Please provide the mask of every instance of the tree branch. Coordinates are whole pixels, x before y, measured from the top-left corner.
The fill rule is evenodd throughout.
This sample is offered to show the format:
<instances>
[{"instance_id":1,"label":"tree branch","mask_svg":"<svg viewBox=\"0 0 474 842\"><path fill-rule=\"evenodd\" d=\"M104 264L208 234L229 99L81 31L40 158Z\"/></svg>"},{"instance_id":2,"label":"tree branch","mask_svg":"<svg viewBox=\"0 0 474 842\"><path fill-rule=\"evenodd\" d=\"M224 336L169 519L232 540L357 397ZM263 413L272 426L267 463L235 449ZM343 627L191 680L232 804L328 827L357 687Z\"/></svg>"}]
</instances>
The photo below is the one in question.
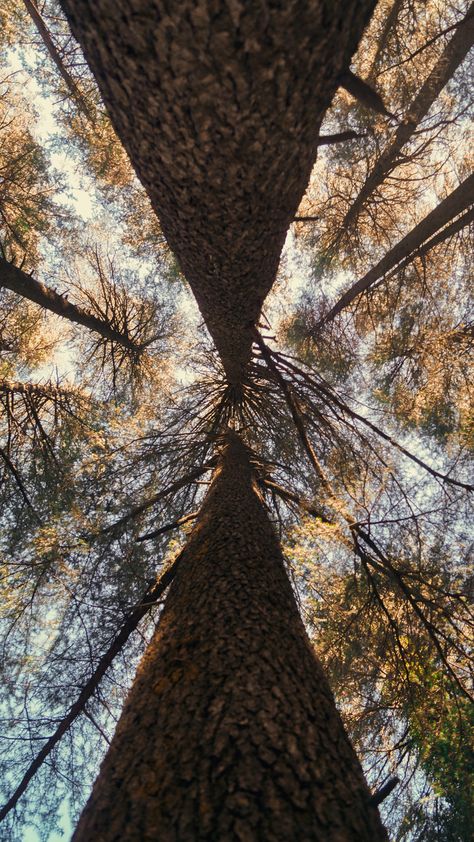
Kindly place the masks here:
<instances>
[{"instance_id":1,"label":"tree branch","mask_svg":"<svg viewBox=\"0 0 474 842\"><path fill-rule=\"evenodd\" d=\"M132 509L116 521L101 530L99 534L105 534L112 531L128 522L129 520L134 519L144 511L157 503L164 497L174 493L197 479L208 470L215 466L217 460L211 459L156 494Z\"/></svg>"},{"instance_id":2,"label":"tree branch","mask_svg":"<svg viewBox=\"0 0 474 842\"><path fill-rule=\"evenodd\" d=\"M21 478L17 470L5 450L0 446L0 456L3 460L9 471L12 475L21 494L26 504L33 514L37 522L41 524L42 522L34 507L24 486Z\"/></svg>"},{"instance_id":3,"label":"tree branch","mask_svg":"<svg viewBox=\"0 0 474 842\"><path fill-rule=\"evenodd\" d=\"M387 110L382 98L374 88L351 71L347 70L341 78L340 84L347 92L367 108L390 118L395 119L394 115Z\"/></svg>"},{"instance_id":4,"label":"tree branch","mask_svg":"<svg viewBox=\"0 0 474 842\"><path fill-rule=\"evenodd\" d=\"M105 320L100 319L93 314L79 306L72 303L65 297L2 258L0 258L0 288L7 288L16 294L33 302L61 317L78 324L100 335L107 340L118 343L131 352L139 354L143 349L141 345L136 345L129 336L117 330Z\"/></svg>"},{"instance_id":5,"label":"tree branch","mask_svg":"<svg viewBox=\"0 0 474 842\"><path fill-rule=\"evenodd\" d=\"M353 130L347 130L342 132L326 135L318 135L317 146L333 145L334 144L354 139L357 139L365 137L365 133L359 133Z\"/></svg>"},{"instance_id":6,"label":"tree branch","mask_svg":"<svg viewBox=\"0 0 474 842\"><path fill-rule=\"evenodd\" d=\"M198 513L197 510L179 518L174 521L159 528L158 529L140 536L135 539L138 542L142 542L146 540L150 540L160 535L178 528L191 521L197 517Z\"/></svg>"},{"instance_id":7,"label":"tree branch","mask_svg":"<svg viewBox=\"0 0 474 842\"><path fill-rule=\"evenodd\" d=\"M322 522L330 525L334 525L334 521L327 518L327 516L320 510L316 508L298 494L270 480L263 479L259 481L263 487L278 495L286 502L292 502L308 514L318 519Z\"/></svg>"},{"instance_id":8,"label":"tree branch","mask_svg":"<svg viewBox=\"0 0 474 842\"><path fill-rule=\"evenodd\" d=\"M436 479L441 481L469 491L474 491L474 485L457 480L433 468L410 451L368 419L349 407L319 375L317 379L321 382L316 383L307 373L289 361L285 361L284 366L303 377L312 388L329 406L334 405L344 413L354 420L365 425L381 438L386 441L422 468ZM266 348L268 354L272 356L273 352ZM283 377L279 374L281 381L286 383ZM277 368L274 362L273 367Z\"/></svg>"},{"instance_id":9,"label":"tree branch","mask_svg":"<svg viewBox=\"0 0 474 842\"><path fill-rule=\"evenodd\" d=\"M0 811L1 822L15 806L36 773L41 767L54 748L84 709L111 664L149 609L159 599L171 582L177 571L181 557L181 553L175 560L161 575L157 582L147 589L138 605L129 615L109 647L99 661L95 670L81 691L77 699L60 722L55 732L47 741L41 750L32 762L12 796Z\"/></svg>"},{"instance_id":10,"label":"tree branch","mask_svg":"<svg viewBox=\"0 0 474 842\"><path fill-rule=\"evenodd\" d=\"M346 214L339 231L333 240L333 247L355 222L365 202L396 166L401 149L407 144L415 132L419 123L426 115L439 94L466 56L474 41L474 3L471 3L467 14L457 27L453 36L427 78L410 104L404 119L399 125L392 140L381 154Z\"/></svg>"}]
</instances>

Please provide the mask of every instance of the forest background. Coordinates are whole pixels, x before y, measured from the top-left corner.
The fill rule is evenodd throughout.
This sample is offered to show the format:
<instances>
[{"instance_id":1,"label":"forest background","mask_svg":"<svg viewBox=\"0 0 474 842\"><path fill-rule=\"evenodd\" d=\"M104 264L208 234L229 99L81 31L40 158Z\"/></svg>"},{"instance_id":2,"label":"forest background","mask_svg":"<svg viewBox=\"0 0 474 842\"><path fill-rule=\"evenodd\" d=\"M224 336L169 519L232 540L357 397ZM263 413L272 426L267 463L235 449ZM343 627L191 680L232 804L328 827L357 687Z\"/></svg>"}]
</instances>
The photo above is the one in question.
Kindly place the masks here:
<instances>
[{"instance_id":1,"label":"forest background","mask_svg":"<svg viewBox=\"0 0 474 842\"><path fill-rule=\"evenodd\" d=\"M110 739L138 661L159 617L162 593L143 609L144 595L182 546L209 479L216 432L224 422L235 425L259 451L261 485L284 545L287 563L300 606L373 790L398 777L400 781L381 808L394 840L467 840L471 833L469 644L472 639L472 451L474 443L472 365L474 331L471 276L473 188L471 149L473 7L466 3L380 1L353 62L354 78L341 85L324 120L318 161L290 232L254 347L252 387L242 396L233 395L193 298L108 119L93 78L56 2L7 1L1 10L0 173L0 400L2 683L0 754L3 813L1 839L52 839L66 812L74 819L82 807Z\"/></svg>"}]
</instances>

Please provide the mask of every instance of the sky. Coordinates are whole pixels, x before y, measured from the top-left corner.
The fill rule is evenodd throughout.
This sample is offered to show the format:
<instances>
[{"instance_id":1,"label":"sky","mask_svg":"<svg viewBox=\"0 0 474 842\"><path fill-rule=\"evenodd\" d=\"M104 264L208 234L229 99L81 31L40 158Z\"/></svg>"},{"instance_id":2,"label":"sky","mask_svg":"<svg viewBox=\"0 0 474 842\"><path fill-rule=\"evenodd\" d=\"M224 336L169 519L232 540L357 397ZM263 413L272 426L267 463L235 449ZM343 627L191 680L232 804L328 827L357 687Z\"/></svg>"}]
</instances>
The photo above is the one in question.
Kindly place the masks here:
<instances>
[{"instance_id":1,"label":"sky","mask_svg":"<svg viewBox=\"0 0 474 842\"><path fill-rule=\"evenodd\" d=\"M50 143L52 135L58 131L58 125L54 117L54 105L31 75L26 73L17 52L9 51L7 67L8 71L21 74L22 92L30 102L33 102L37 113L37 120L31 129L36 139L47 147ZM87 186L87 179L79 175L76 165L64 151L58 152L52 151L50 155L51 162L55 169L65 176L67 181L69 197L64 199L74 212L87 223L92 218L94 211L94 203L91 197L91 188ZM59 834L54 832L49 834L47 842L67 842L73 830L69 816L68 803L64 800L60 815L60 826L63 832ZM67 375L70 369L71 359L67 348L62 348L55 356L53 363L59 374ZM41 842L41 837L33 827L25 828L23 842ZM44 376L46 377L48 373L45 369ZM40 371L37 377L41 377Z\"/></svg>"},{"instance_id":2,"label":"sky","mask_svg":"<svg viewBox=\"0 0 474 842\"><path fill-rule=\"evenodd\" d=\"M30 127L37 141L46 147L50 146L53 135L59 131L59 127L55 117L55 106L53 98L46 95L44 90L35 79L32 74L26 72L20 56L19 51L10 50L2 65L7 71L21 74L21 88L23 95L33 104L38 115L34 125ZM92 219L94 211L94 203L92 199L92 182L79 172L77 165L65 151L50 151L50 159L54 168L64 175L67 181L69 197L67 201L72 210L86 222Z\"/></svg>"}]
</instances>

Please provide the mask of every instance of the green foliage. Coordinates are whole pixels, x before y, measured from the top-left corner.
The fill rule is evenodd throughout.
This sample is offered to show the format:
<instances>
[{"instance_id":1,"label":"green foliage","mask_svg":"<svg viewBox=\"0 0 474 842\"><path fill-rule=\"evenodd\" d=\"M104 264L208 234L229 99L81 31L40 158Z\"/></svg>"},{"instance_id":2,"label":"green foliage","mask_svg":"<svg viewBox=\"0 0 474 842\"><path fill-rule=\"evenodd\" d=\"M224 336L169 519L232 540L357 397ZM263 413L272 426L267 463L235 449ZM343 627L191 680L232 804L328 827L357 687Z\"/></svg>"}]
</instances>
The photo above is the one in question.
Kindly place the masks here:
<instances>
[{"instance_id":1,"label":"green foliage","mask_svg":"<svg viewBox=\"0 0 474 842\"><path fill-rule=\"evenodd\" d=\"M446 834L445 838L455 840L469 840L474 804L474 765L472 749L474 737L474 723L472 705L446 685L442 672L438 669L425 677L424 684L425 692L417 710L410 716L410 733L420 755L421 764L432 783L435 794L443 799L445 805L437 819Z\"/></svg>"},{"instance_id":2,"label":"green foliage","mask_svg":"<svg viewBox=\"0 0 474 842\"><path fill-rule=\"evenodd\" d=\"M308 521L294 531L288 553L297 575L302 577L306 605L314 632L316 648L327 670L352 738L372 775L398 774L407 805L399 820L397 840L446 838L458 842L469 842L472 812L473 774L472 738L473 734L472 704L450 679L417 615L410 611L395 578L363 566L337 551L337 532L317 522ZM459 570L443 581L443 590L458 595L444 616L445 632L458 625L459 635L454 646L459 667L469 671L469 648L463 647L462 639L470 625L468 603L458 604L465 580ZM441 586L437 567L428 555L422 566L418 562L417 591L420 605L423 598L434 607L435 589ZM418 769L414 782L422 775L426 780L425 795L420 798L419 791L408 798L414 769ZM430 621L438 628L443 621L430 611ZM396 795L399 806L403 803L403 795L399 788ZM413 559L406 570L415 570ZM400 558L397 569L404 570Z\"/></svg>"}]
</instances>

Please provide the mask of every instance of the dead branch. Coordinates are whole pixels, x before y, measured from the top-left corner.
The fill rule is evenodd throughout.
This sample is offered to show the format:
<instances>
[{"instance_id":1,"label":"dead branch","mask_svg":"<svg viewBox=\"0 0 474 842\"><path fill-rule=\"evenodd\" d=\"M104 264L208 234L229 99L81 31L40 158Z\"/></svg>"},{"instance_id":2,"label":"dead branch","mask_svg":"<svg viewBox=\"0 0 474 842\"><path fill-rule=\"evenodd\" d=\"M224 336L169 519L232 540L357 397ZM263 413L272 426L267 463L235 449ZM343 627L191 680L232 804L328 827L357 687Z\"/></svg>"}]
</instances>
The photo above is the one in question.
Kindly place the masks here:
<instances>
[{"instance_id":1,"label":"dead branch","mask_svg":"<svg viewBox=\"0 0 474 842\"><path fill-rule=\"evenodd\" d=\"M82 689L78 697L65 716L60 722L54 733L48 740L32 762L12 796L0 811L0 821L2 821L15 806L33 778L61 739L79 715L84 712L85 706L95 691L106 672L131 635L150 608L162 595L173 579L177 571L181 558L181 553L170 566L163 572L158 580L147 589L137 607L129 614L118 633L105 653L100 659L94 672Z\"/></svg>"}]
</instances>

